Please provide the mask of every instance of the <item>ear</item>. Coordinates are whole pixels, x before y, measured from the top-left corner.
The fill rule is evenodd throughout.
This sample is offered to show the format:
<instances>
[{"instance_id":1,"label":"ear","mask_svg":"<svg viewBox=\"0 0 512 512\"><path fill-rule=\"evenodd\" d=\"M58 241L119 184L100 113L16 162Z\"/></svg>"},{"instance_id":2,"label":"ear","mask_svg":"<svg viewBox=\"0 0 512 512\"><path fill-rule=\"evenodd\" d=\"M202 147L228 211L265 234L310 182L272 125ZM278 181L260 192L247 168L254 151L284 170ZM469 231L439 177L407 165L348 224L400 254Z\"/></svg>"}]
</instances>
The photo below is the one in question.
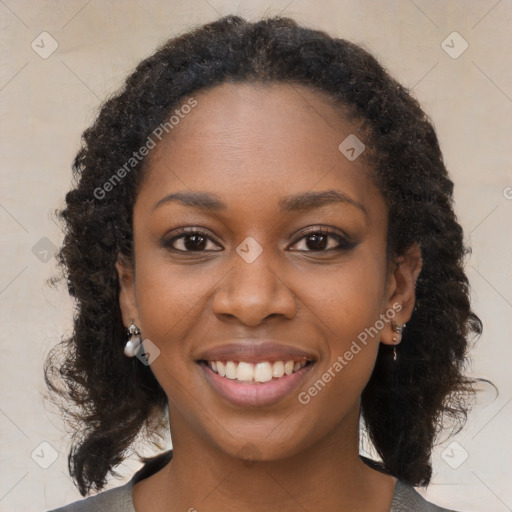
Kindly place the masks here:
<instances>
[{"instance_id":1,"label":"ear","mask_svg":"<svg viewBox=\"0 0 512 512\"><path fill-rule=\"evenodd\" d=\"M393 318L386 313L386 317L392 318L397 327L401 327L408 322L412 315L416 298L415 293L416 283L422 268L421 250L418 244L414 242L404 253L390 261L388 272L387 299L387 312L394 311ZM386 344L395 345L400 342L401 337L394 331L390 321L381 333L381 342Z\"/></svg>"},{"instance_id":2,"label":"ear","mask_svg":"<svg viewBox=\"0 0 512 512\"><path fill-rule=\"evenodd\" d=\"M132 264L126 257L119 253L115 266L117 271L120 288L119 295L119 301L123 322L126 328L130 325L130 321L133 320L136 325L140 327L140 321L139 317L135 291L135 282L134 269Z\"/></svg>"}]
</instances>

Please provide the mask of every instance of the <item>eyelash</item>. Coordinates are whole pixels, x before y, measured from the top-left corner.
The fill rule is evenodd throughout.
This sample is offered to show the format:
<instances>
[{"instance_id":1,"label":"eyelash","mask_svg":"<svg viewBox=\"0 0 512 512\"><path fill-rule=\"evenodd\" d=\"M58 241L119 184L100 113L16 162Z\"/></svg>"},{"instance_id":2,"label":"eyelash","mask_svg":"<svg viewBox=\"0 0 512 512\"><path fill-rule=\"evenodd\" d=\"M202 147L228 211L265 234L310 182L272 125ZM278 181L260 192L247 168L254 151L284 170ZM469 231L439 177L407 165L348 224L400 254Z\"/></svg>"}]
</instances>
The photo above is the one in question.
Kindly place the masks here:
<instances>
[{"instance_id":1,"label":"eyelash","mask_svg":"<svg viewBox=\"0 0 512 512\"><path fill-rule=\"evenodd\" d=\"M316 234L326 236L335 239L338 245L337 247L315 251L313 250L299 250L299 252L322 253L327 253L333 251L338 251L349 250L358 245L347 238L334 231L324 228L316 228L300 235L302 236L291 245L295 245L300 241L308 237ZM183 228L180 234L168 239L163 239L161 243L162 247L176 252L187 253L221 252L219 250L208 250L196 251L179 249L173 248L173 243L177 240L182 239L189 235L199 235L211 241L211 237L207 233L196 228Z\"/></svg>"}]
</instances>

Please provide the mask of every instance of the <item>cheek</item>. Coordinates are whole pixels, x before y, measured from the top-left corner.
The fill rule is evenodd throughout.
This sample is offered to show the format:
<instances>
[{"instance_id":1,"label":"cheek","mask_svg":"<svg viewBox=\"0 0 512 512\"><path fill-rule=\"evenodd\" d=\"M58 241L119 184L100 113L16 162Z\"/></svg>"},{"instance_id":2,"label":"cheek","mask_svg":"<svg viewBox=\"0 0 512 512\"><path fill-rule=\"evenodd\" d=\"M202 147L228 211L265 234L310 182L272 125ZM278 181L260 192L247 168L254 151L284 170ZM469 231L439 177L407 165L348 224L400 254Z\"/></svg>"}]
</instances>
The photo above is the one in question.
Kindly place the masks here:
<instances>
[{"instance_id":1,"label":"cheek","mask_svg":"<svg viewBox=\"0 0 512 512\"><path fill-rule=\"evenodd\" d=\"M375 324L385 303L385 287L386 283L385 262L381 258L377 258L369 251L361 252L350 260L336 267L331 267L328 272L320 270L311 274L310 279L301 278L304 282L305 290L310 290L303 295L309 301L308 305L323 321L331 334L339 338L342 345L349 338L355 338L362 330Z\"/></svg>"},{"instance_id":2,"label":"cheek","mask_svg":"<svg viewBox=\"0 0 512 512\"><path fill-rule=\"evenodd\" d=\"M382 254L381 251L366 251L361 253L348 264L332 271L329 276L316 279L315 293L310 296L311 303L307 305L321 321L324 326L323 330L327 340L326 347L328 353L321 367L322 376L329 384L331 398L335 400L342 399L341 395L355 395L360 393L368 381L374 366L380 339L380 332L384 325L380 317L385 312L386 264L381 257L377 258L374 254Z\"/></svg>"},{"instance_id":3,"label":"cheek","mask_svg":"<svg viewBox=\"0 0 512 512\"><path fill-rule=\"evenodd\" d=\"M150 246L149 242L145 240L140 243L136 256L136 288L137 306L144 335L153 336L156 340L179 339L183 336L203 305L205 298L218 280L212 266L207 263L196 265L172 264L159 249Z\"/></svg>"}]
</instances>

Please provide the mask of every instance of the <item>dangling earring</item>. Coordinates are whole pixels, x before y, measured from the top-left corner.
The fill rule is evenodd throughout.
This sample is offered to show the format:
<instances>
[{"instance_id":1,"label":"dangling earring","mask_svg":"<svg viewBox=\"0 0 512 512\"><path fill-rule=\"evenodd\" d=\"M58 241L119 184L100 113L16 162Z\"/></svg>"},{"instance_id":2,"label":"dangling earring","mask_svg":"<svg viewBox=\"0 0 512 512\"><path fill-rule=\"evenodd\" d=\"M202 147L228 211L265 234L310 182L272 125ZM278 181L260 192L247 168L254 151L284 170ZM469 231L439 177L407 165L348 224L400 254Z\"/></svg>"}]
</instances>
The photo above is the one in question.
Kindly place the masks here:
<instances>
[{"instance_id":1,"label":"dangling earring","mask_svg":"<svg viewBox=\"0 0 512 512\"><path fill-rule=\"evenodd\" d=\"M133 321L133 319L130 319L130 325L127 330L127 334L129 338L124 348L124 352L127 357L134 357L136 351L141 343L141 331L136 326Z\"/></svg>"},{"instance_id":2,"label":"dangling earring","mask_svg":"<svg viewBox=\"0 0 512 512\"><path fill-rule=\"evenodd\" d=\"M393 336L392 340L396 344L393 348L393 361L396 361L397 359L396 345L398 345L401 341L403 329L407 326L406 325L405 323L402 327L397 326L395 322L391 319L391 326L393 331L399 335L397 336Z\"/></svg>"},{"instance_id":3,"label":"dangling earring","mask_svg":"<svg viewBox=\"0 0 512 512\"><path fill-rule=\"evenodd\" d=\"M397 326L397 325L392 319L391 322L391 326L393 331L399 335L398 337L396 336L395 336L392 338L393 342L397 343L398 344L401 340L401 338L403 330L406 326L406 324L405 324L401 327Z\"/></svg>"}]
</instances>

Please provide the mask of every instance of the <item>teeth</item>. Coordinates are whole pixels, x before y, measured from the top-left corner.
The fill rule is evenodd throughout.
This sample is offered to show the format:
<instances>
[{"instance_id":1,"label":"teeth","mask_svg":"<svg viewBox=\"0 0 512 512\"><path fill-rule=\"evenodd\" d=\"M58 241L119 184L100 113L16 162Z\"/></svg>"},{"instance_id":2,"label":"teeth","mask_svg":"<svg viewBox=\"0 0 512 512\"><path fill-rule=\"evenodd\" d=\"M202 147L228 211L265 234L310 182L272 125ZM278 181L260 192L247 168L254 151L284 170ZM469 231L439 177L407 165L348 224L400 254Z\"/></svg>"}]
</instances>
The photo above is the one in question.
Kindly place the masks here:
<instances>
[{"instance_id":1,"label":"teeth","mask_svg":"<svg viewBox=\"0 0 512 512\"><path fill-rule=\"evenodd\" d=\"M283 376L285 372L284 369L284 363L281 361L276 361L273 366L273 377L279 378Z\"/></svg>"},{"instance_id":2,"label":"teeth","mask_svg":"<svg viewBox=\"0 0 512 512\"><path fill-rule=\"evenodd\" d=\"M285 375L289 375L300 370L306 365L307 361L297 361L290 360L286 361L276 361L272 363L267 361L254 364L246 362L222 361L211 361L207 363L211 369L222 377L243 382L248 382L252 381L261 383L270 381L274 378L280 378Z\"/></svg>"},{"instance_id":3,"label":"teeth","mask_svg":"<svg viewBox=\"0 0 512 512\"><path fill-rule=\"evenodd\" d=\"M254 369L254 380L257 382L266 382L272 380L273 376L273 370L272 365L268 362L261 362L257 363Z\"/></svg>"},{"instance_id":4,"label":"teeth","mask_svg":"<svg viewBox=\"0 0 512 512\"><path fill-rule=\"evenodd\" d=\"M237 378L237 367L233 361L228 361L226 364L225 370L225 374L226 378L233 380Z\"/></svg>"},{"instance_id":5,"label":"teeth","mask_svg":"<svg viewBox=\"0 0 512 512\"><path fill-rule=\"evenodd\" d=\"M249 381L253 380L254 374L254 367L252 364L244 362L239 362L236 374L236 378L241 381Z\"/></svg>"}]
</instances>

